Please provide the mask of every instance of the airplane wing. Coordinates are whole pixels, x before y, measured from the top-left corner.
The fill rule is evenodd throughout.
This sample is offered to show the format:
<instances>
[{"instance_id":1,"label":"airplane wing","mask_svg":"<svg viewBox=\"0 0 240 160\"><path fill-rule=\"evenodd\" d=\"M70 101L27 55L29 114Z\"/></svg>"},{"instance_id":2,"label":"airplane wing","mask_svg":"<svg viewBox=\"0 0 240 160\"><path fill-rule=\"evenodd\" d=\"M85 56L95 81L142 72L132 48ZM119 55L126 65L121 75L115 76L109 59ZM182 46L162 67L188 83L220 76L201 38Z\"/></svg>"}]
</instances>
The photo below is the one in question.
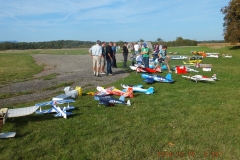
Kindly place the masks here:
<instances>
[{"instance_id":1,"label":"airplane wing","mask_svg":"<svg viewBox=\"0 0 240 160\"><path fill-rule=\"evenodd\" d=\"M99 100L99 104L104 104L102 105L109 106L110 105L109 100L100 98Z\"/></svg>"},{"instance_id":2,"label":"airplane wing","mask_svg":"<svg viewBox=\"0 0 240 160\"><path fill-rule=\"evenodd\" d=\"M146 78L144 81L144 82L149 83L153 83L154 81L154 79L152 78Z\"/></svg>"},{"instance_id":3,"label":"airplane wing","mask_svg":"<svg viewBox=\"0 0 240 160\"><path fill-rule=\"evenodd\" d=\"M40 106L33 106L29 107L20 108L12 109L8 109L7 117L11 118L16 117L24 116L29 115L35 112L39 107Z\"/></svg>"}]
</instances>

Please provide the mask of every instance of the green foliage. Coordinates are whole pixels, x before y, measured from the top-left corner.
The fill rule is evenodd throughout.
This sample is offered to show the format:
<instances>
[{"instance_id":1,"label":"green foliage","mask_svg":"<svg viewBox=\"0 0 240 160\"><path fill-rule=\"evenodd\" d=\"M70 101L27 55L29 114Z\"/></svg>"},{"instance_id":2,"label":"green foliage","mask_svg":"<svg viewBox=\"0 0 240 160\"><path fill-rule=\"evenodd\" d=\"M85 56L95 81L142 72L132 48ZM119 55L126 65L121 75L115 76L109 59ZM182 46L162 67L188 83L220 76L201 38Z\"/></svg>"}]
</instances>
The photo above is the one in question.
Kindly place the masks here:
<instances>
[{"instance_id":1,"label":"green foliage","mask_svg":"<svg viewBox=\"0 0 240 160\"><path fill-rule=\"evenodd\" d=\"M223 33L225 41L228 42L235 44L240 42L240 7L240 0L230 0L229 3L229 5L222 8L221 11L225 16L224 17L224 21L223 25L224 29L224 33Z\"/></svg>"},{"instance_id":2,"label":"green foliage","mask_svg":"<svg viewBox=\"0 0 240 160\"><path fill-rule=\"evenodd\" d=\"M95 42L86 41L82 41L66 40L58 40L58 41L40 42L13 42L15 43L10 42L6 42L0 43L0 50L4 50L15 49L19 50L32 49L54 49L71 48L90 48Z\"/></svg>"},{"instance_id":3,"label":"green foliage","mask_svg":"<svg viewBox=\"0 0 240 160\"><path fill-rule=\"evenodd\" d=\"M94 101L92 97L85 94L89 91L96 91L95 87L88 90L83 89L83 96L77 98L75 103L73 104L76 108L68 119L56 118L52 115L36 115L34 114L24 117L8 119L1 132L12 131L17 131L16 137L8 140L1 140L1 159L216 159L237 159L240 155L240 128L238 127L240 122L239 95L240 84L239 80L240 60L239 50L234 47L226 47L215 49L204 47L169 47L168 51L175 52L179 52L183 55L190 55L191 50L210 52L216 52L228 54L232 54L233 58L205 58L202 62L213 64L213 72L206 72L200 71L200 74L210 76L215 72L220 81L212 83L200 83L191 82L174 73L172 74L173 78L176 82L172 84L157 83L151 84L144 84L144 88L152 86L155 90L155 94L151 95L147 95L140 93L135 93L131 100L132 106L117 105L113 107L98 106L98 102ZM121 89L120 84L143 84L140 74L133 72L129 76L105 87L113 85ZM169 65L182 65L182 60L172 60ZM21 104L12 107L25 107L33 104ZM165 71L159 75L165 76L168 73ZM101 77L106 80L110 77Z\"/></svg>"}]
</instances>

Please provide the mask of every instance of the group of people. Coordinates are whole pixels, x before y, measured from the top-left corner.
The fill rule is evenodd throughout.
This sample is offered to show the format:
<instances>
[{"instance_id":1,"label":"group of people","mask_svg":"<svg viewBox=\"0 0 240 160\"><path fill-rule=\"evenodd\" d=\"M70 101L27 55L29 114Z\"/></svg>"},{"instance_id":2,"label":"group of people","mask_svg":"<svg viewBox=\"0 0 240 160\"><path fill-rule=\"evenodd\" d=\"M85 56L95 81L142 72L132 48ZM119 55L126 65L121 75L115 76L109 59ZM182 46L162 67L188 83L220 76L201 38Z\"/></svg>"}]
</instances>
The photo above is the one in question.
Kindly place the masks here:
<instances>
[{"instance_id":1,"label":"group of people","mask_svg":"<svg viewBox=\"0 0 240 160\"><path fill-rule=\"evenodd\" d=\"M114 75L112 71L112 67L117 68L116 59L116 55L117 49L118 47L116 43L110 42L106 45L106 42L102 42L98 40L95 45L92 46L89 50L89 52L92 57L93 61L93 72L94 76L101 77L101 74L106 74L110 76ZM142 47L139 46L138 43L135 43L134 48L134 53L132 57L136 57L132 59L132 65L134 65L134 61L138 62L137 63L141 62L146 67L144 68L149 68L149 63L150 51L146 43L143 43ZM169 62L170 58L167 54L167 46L165 45L154 45L154 48L153 59L157 68L158 65L163 62L165 63L167 67L169 72L171 72L168 61ZM123 68L127 68L128 49L127 45L126 41L122 49L123 57ZM107 66L107 72L103 71L105 70L105 66Z\"/></svg>"},{"instance_id":2,"label":"group of people","mask_svg":"<svg viewBox=\"0 0 240 160\"><path fill-rule=\"evenodd\" d=\"M112 67L117 68L118 68L116 62L116 53L118 48L119 48L116 43L110 42L106 45L106 42L102 42L98 40L97 40L96 44L92 46L89 50L90 55L92 56L93 62L93 72L94 76L101 77L101 74L106 74L109 76L110 76L114 75L112 71ZM123 50L123 54L124 62L123 67L126 68L127 66L127 62L128 52L127 43L124 43ZM107 64L107 72L104 71Z\"/></svg>"},{"instance_id":3,"label":"group of people","mask_svg":"<svg viewBox=\"0 0 240 160\"><path fill-rule=\"evenodd\" d=\"M139 54L140 47L137 42L136 44L135 42L134 49L134 55L131 57L137 57L132 59L132 65L134 65L134 60L139 64L143 63L143 64L145 68L149 68L149 48L148 48L146 43L143 43L142 48L141 46L141 51ZM155 63L156 67L157 67L163 62L165 63L167 67L169 72L171 72L169 65L170 58L167 54L167 46L165 45L161 45L156 44L154 47L153 59Z\"/></svg>"}]
</instances>

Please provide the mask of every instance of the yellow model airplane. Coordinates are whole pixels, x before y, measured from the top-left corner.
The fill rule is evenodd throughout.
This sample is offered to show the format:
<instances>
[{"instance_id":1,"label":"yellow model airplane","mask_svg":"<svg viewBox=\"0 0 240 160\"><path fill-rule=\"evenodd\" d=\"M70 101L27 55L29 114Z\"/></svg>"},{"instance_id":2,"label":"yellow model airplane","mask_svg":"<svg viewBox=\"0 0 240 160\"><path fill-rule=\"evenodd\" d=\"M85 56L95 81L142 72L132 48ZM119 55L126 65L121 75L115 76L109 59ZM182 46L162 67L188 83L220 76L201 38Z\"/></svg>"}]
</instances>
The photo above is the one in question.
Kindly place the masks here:
<instances>
[{"instance_id":1,"label":"yellow model airplane","mask_svg":"<svg viewBox=\"0 0 240 160\"><path fill-rule=\"evenodd\" d=\"M203 61L201 60L189 60L188 63L201 63Z\"/></svg>"}]
</instances>

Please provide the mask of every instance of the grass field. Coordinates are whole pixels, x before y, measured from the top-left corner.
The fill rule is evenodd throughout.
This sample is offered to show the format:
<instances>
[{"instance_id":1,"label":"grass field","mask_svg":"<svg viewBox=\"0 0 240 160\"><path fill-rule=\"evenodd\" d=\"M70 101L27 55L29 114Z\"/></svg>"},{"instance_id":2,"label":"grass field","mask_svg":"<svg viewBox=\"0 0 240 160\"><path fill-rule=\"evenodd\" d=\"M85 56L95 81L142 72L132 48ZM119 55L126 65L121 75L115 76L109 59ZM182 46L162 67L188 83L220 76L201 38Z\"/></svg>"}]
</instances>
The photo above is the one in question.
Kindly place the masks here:
<instances>
[{"instance_id":1,"label":"grass field","mask_svg":"<svg viewBox=\"0 0 240 160\"><path fill-rule=\"evenodd\" d=\"M216 52L228 54L232 54L233 58L226 59L222 58L205 58L202 63L211 63L213 67L211 72L199 72L210 77L215 72L220 80L213 83L196 83L185 80L181 76L174 73L172 74L173 78L176 82L172 84L155 83L150 85L143 83L140 74L131 73L129 77L120 80L114 83L108 85L113 85L119 88L121 83L128 84L143 84L145 88L153 86L156 91L154 95L146 95L139 93L134 94L135 98L131 99L132 106L128 106L118 105L111 107L98 106L98 102L94 101L92 97L85 94L81 97L78 97L74 105L77 108L73 111L74 115L70 117L66 120L62 118L56 118L52 115L46 115L42 116L33 114L25 117L21 117L8 120L2 130L2 132L13 131L17 132L16 138L0 140L0 148L1 152L0 159L113 159L225 159L239 159L240 155L240 111L239 107L240 87L239 77L240 63L240 56L238 47L222 47L217 49L201 46L196 47L181 47L169 48L168 51L175 52L179 52L185 55L190 55L190 51L195 51ZM169 63L172 65L182 64L182 61L173 60ZM20 107L34 105L32 104L20 104L12 107ZM97 89L83 90L83 94ZM34 64L30 59L26 55L26 60ZM160 74L166 76L166 72Z\"/></svg>"}]
</instances>

